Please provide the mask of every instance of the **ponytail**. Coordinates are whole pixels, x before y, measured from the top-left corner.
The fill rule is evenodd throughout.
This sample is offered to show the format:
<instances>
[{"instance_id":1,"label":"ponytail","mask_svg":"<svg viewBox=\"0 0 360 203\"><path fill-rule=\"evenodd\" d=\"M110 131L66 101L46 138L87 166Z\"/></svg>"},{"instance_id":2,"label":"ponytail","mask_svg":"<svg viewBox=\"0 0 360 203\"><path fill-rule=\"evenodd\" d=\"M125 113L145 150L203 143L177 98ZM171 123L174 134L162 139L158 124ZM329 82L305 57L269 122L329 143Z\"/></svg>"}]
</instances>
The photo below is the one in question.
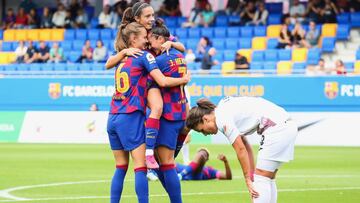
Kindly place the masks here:
<instances>
[{"instance_id":1,"label":"ponytail","mask_svg":"<svg viewBox=\"0 0 360 203\"><path fill-rule=\"evenodd\" d=\"M161 36L165 38L165 41L167 41L170 36L170 33L168 29L165 25L164 21L162 19L158 18L158 20L157 18L154 24L154 27L152 28L151 33L157 36Z\"/></svg>"},{"instance_id":2,"label":"ponytail","mask_svg":"<svg viewBox=\"0 0 360 203\"><path fill-rule=\"evenodd\" d=\"M141 31L141 29L145 29L146 28L142 25L136 22L132 22L130 23L122 23L119 27L119 28L114 45L116 51L119 52L124 49L129 48L130 44L130 36L133 34L138 35Z\"/></svg>"},{"instance_id":3,"label":"ponytail","mask_svg":"<svg viewBox=\"0 0 360 203\"><path fill-rule=\"evenodd\" d=\"M197 128L195 127L202 123L203 123L203 116L209 114L210 114L215 110L216 106L216 105L212 103L212 102L205 98L198 100L196 104L198 105L196 106L191 108L191 110L190 110L186 120L186 124L187 128L192 129Z\"/></svg>"}]
</instances>

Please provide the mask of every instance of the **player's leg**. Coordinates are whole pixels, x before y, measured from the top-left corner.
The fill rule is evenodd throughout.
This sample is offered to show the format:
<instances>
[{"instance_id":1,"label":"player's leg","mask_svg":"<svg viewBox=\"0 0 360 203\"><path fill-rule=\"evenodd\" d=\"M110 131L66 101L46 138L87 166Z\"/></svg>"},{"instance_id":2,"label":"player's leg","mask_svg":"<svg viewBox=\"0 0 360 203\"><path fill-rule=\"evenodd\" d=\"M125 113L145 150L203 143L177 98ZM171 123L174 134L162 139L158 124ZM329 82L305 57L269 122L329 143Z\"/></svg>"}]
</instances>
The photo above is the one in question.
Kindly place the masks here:
<instances>
[{"instance_id":1,"label":"player's leg","mask_svg":"<svg viewBox=\"0 0 360 203\"><path fill-rule=\"evenodd\" d=\"M131 151L131 156L133 160L135 176L135 189L139 203L147 203L149 194L148 191L148 183L146 175L147 171L147 169L145 163L145 148L146 148L145 144L143 144L136 148Z\"/></svg>"},{"instance_id":2,"label":"player's leg","mask_svg":"<svg viewBox=\"0 0 360 203\"><path fill-rule=\"evenodd\" d=\"M189 144L190 145L189 143L185 143L184 145L183 143L182 150L183 163L185 164L189 164L190 162L190 157L189 159L190 153L190 148Z\"/></svg>"},{"instance_id":3,"label":"player's leg","mask_svg":"<svg viewBox=\"0 0 360 203\"><path fill-rule=\"evenodd\" d=\"M148 106L151 110L151 112L147 120L146 121L145 131L146 135L146 163L147 167L152 169L157 168L159 168L159 166L155 159L154 154L155 143L159 132L159 125L160 121L159 120L162 114L163 106L163 102L161 94L160 89L156 88L150 88L148 91L147 102L148 100Z\"/></svg>"},{"instance_id":4,"label":"player's leg","mask_svg":"<svg viewBox=\"0 0 360 203\"><path fill-rule=\"evenodd\" d=\"M207 149L203 148L202 148L200 149L199 149L195 156L188 166L187 166L180 172L179 177L181 180L183 176L184 176L191 173L196 174L200 173L202 170L206 162L208 161L209 157L209 153Z\"/></svg>"},{"instance_id":5,"label":"player's leg","mask_svg":"<svg viewBox=\"0 0 360 203\"><path fill-rule=\"evenodd\" d=\"M275 178L278 171L278 169L276 169L274 173L274 175L272 179L271 180L271 198L270 203L276 203L277 201L277 189L276 180Z\"/></svg>"}]
</instances>

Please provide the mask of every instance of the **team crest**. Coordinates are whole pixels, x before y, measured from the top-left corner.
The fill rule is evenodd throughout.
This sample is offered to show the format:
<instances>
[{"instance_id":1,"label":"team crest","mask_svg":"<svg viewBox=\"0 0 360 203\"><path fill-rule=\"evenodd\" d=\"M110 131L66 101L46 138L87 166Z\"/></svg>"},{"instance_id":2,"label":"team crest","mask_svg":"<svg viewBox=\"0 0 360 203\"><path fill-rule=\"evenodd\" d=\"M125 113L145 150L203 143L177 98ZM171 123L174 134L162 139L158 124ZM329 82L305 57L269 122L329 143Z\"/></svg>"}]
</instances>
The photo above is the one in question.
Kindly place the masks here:
<instances>
[{"instance_id":1,"label":"team crest","mask_svg":"<svg viewBox=\"0 0 360 203\"><path fill-rule=\"evenodd\" d=\"M338 96L339 88L338 82L325 82L325 87L324 91L327 98L332 99L336 98Z\"/></svg>"},{"instance_id":2,"label":"team crest","mask_svg":"<svg viewBox=\"0 0 360 203\"><path fill-rule=\"evenodd\" d=\"M60 97L61 93L61 84L59 83L49 83L49 89L48 91L50 98L54 99L58 99Z\"/></svg>"}]
</instances>

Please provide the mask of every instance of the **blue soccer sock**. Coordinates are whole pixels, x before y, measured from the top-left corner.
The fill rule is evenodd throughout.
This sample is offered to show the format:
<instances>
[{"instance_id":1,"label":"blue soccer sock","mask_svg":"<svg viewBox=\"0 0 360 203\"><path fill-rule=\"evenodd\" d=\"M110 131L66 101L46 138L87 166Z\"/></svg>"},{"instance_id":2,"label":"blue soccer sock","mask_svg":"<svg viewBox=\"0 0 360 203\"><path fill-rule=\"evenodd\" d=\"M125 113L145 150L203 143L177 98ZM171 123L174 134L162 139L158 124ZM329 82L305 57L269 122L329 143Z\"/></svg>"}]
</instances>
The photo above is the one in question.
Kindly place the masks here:
<instances>
[{"instance_id":1,"label":"blue soccer sock","mask_svg":"<svg viewBox=\"0 0 360 203\"><path fill-rule=\"evenodd\" d=\"M181 191L181 187L179 179L177 175L176 169L174 164L170 164L166 165L162 165L161 164L160 169L164 176L165 181L166 191L167 191L171 201L171 203L180 203L182 202Z\"/></svg>"},{"instance_id":2,"label":"blue soccer sock","mask_svg":"<svg viewBox=\"0 0 360 203\"><path fill-rule=\"evenodd\" d=\"M146 121L145 127L146 139L146 144L147 154L145 155L153 155L153 151L155 147L155 143L159 132L159 127L160 123L159 119L151 118L149 117ZM152 154L148 154L150 149L151 152L152 150Z\"/></svg>"},{"instance_id":3,"label":"blue soccer sock","mask_svg":"<svg viewBox=\"0 0 360 203\"><path fill-rule=\"evenodd\" d=\"M157 175L159 180L161 183L164 189L167 191L165 181L163 172L158 169L152 169Z\"/></svg>"},{"instance_id":4,"label":"blue soccer sock","mask_svg":"<svg viewBox=\"0 0 360 203\"><path fill-rule=\"evenodd\" d=\"M119 203L121 198L121 194L123 189L123 184L125 176L127 171L128 165L116 165L116 169L114 175L112 179L111 186L110 202L113 203Z\"/></svg>"},{"instance_id":5,"label":"blue soccer sock","mask_svg":"<svg viewBox=\"0 0 360 203\"><path fill-rule=\"evenodd\" d=\"M141 167L134 169L135 175L135 189L139 203L148 203L149 199L148 181L146 176L147 170L147 168L145 167Z\"/></svg>"}]
</instances>

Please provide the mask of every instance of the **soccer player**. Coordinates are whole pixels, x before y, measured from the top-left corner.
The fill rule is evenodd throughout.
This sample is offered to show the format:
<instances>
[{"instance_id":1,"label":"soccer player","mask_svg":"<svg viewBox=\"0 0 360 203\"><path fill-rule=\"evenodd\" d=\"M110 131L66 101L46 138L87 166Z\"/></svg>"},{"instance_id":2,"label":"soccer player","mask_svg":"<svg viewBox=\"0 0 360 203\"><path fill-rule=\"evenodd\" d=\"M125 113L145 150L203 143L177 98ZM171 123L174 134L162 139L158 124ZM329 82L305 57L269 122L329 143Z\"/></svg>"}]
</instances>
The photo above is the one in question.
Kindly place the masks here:
<instances>
[{"instance_id":1,"label":"soccer player","mask_svg":"<svg viewBox=\"0 0 360 203\"><path fill-rule=\"evenodd\" d=\"M225 135L234 148L243 171L245 181L254 203L275 203L277 200L277 189L275 181L276 174L282 164L293 159L294 145L298 130L296 124L290 119L290 115L282 108L262 98L248 97L228 97L221 100L217 107L207 99L201 99L197 102L197 106L191 109L187 118L186 123L188 127L204 134L204 135L215 134L219 131ZM251 173L251 167L254 165L250 146L246 141L245 137L255 132L262 136L260 144L254 178L252 182Z\"/></svg>"},{"instance_id":2,"label":"soccer player","mask_svg":"<svg viewBox=\"0 0 360 203\"><path fill-rule=\"evenodd\" d=\"M148 104L149 108L151 109L151 113L146 121L146 164L148 168L153 169L158 168L159 166L154 157L154 152L155 142L158 135L159 127L159 120L162 114L163 104L160 91L157 89L150 89L147 96ZM151 30L154 22L154 11L152 7L148 4L143 2L137 2L133 6L126 9L123 16L122 22L137 22L145 27L149 31ZM109 57L105 66L108 68L111 68L122 60L127 56L135 56L133 57L141 56L142 50L134 48L130 48L126 47L126 48L118 50L116 55ZM168 54L168 51L172 46L182 52L186 50L182 43L176 42L174 37L169 37L169 39L162 44L161 47L162 52L166 51ZM118 32L117 35L121 35L123 33Z\"/></svg>"},{"instance_id":3,"label":"soccer player","mask_svg":"<svg viewBox=\"0 0 360 203\"><path fill-rule=\"evenodd\" d=\"M230 180L232 179L232 175L230 167L228 163L228 161L225 155L221 154L218 155L218 159L224 163L225 169L225 173L215 169L209 166L205 166L206 163L209 159L209 152L206 148L203 148L199 149L191 163L187 165L185 165L177 163L176 165L176 169L178 173L178 176L180 180L206 180L215 179L226 180Z\"/></svg>"},{"instance_id":4,"label":"soccer player","mask_svg":"<svg viewBox=\"0 0 360 203\"><path fill-rule=\"evenodd\" d=\"M146 101L148 76L150 74L161 87L170 86L177 86L186 84L190 78L188 74L184 74L184 77L176 78L165 77L158 68L155 59L152 54L145 52L142 56L136 57L129 57L122 63L117 66L115 73L115 92L112 99L107 129L111 148L113 152L116 164L116 168L111 185L111 203L117 203L120 201L123 185L124 178L128 167L129 159L129 152L133 160L135 175L135 190L138 198L138 202L148 202L148 182L146 178L145 153L145 128L144 124L145 120ZM140 24L135 22L131 23L124 22L119 29L120 34L116 39L116 45L118 50L128 47L133 48L144 49L148 41L146 29Z\"/></svg>"}]
</instances>

